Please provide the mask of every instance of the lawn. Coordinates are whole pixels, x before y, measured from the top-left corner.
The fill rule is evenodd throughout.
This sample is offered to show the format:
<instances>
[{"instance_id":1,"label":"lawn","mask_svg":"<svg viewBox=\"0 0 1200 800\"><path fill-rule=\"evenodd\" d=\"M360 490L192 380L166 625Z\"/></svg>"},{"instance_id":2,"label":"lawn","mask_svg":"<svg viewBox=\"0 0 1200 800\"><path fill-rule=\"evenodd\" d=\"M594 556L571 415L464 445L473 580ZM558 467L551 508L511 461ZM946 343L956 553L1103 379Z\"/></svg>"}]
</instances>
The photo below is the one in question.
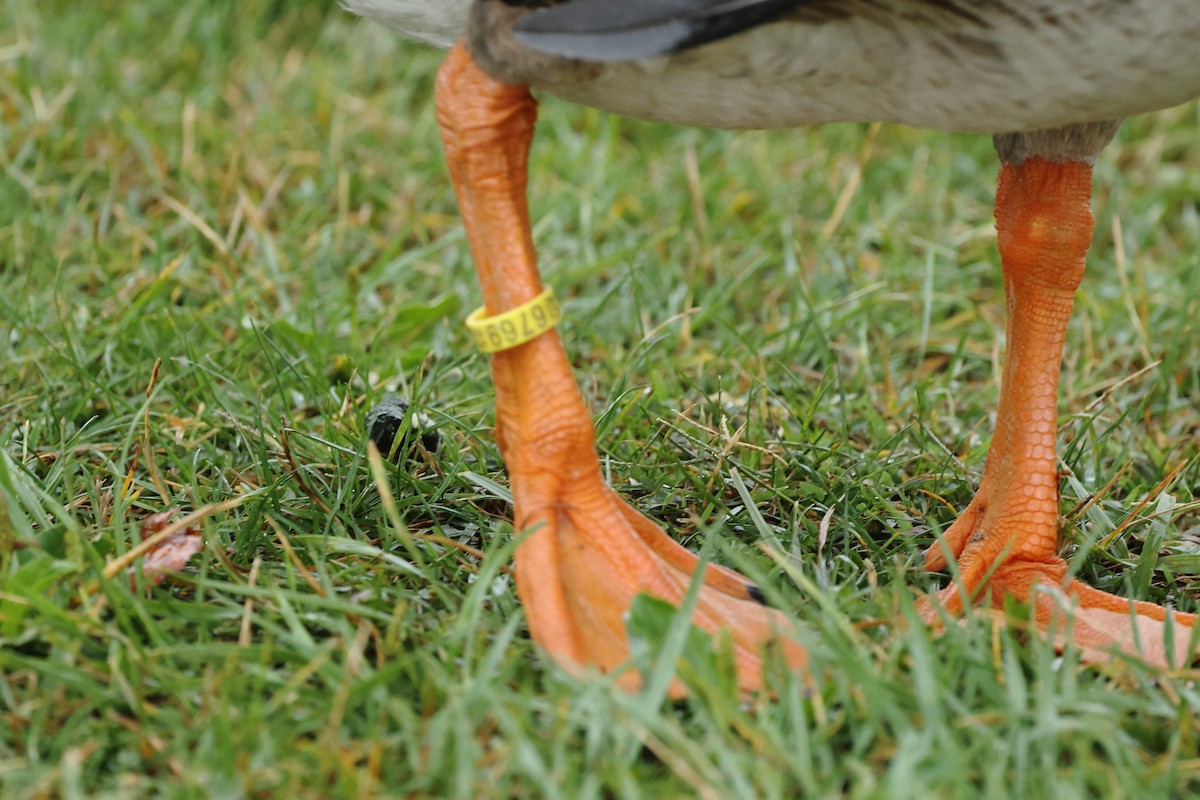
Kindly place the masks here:
<instances>
[{"instance_id":1,"label":"lawn","mask_svg":"<svg viewBox=\"0 0 1200 800\"><path fill-rule=\"evenodd\" d=\"M6 0L0 31L0 538L0 798L329 797L1188 797L1200 789L1200 671L1158 671L1130 661L1094 668L982 613L936 637L912 619L913 598L947 580L920 572L920 554L970 500L983 468L1003 352L1004 303L990 206L997 165L988 138L855 124L783 132L717 133L638 123L547 100L532 158L530 199L544 272L565 303L563 334L597 423L602 462L615 488L693 549L748 571L793 619L812 656L810 675L770 674L773 695L742 699L729 689L724 660L694 640L691 701L620 692L604 676L570 677L532 646L507 566L514 546L504 472L492 437L488 360L473 351L461 320L480 302L432 116L431 90L439 56L316 0L141 0L126 3ZM1097 165L1096 242L1069 334L1059 427L1065 548L1082 578L1104 589L1196 611L1200 595L1200 189L1200 104L1130 121ZM162 583L127 561L148 516L192 514L205 547ZM365 415L388 392L407 396L440 442L408 440L391 461L367 455ZM632 621L652 671L669 618L648 604Z\"/></svg>"}]
</instances>

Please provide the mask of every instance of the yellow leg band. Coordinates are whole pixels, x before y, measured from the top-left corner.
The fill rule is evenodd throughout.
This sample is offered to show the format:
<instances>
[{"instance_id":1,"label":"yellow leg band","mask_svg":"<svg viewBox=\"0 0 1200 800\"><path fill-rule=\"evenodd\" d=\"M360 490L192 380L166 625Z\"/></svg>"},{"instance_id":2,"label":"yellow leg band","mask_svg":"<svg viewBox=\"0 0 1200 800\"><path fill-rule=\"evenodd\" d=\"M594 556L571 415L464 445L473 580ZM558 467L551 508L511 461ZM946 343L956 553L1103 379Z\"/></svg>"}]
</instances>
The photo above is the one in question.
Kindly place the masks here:
<instances>
[{"instance_id":1,"label":"yellow leg band","mask_svg":"<svg viewBox=\"0 0 1200 800\"><path fill-rule=\"evenodd\" d=\"M479 307L466 318L466 327L473 334L476 346L481 352L492 353L517 347L554 328L562 318L561 309L551 288L546 288L543 292L530 301L500 314L488 317L486 307Z\"/></svg>"}]
</instances>

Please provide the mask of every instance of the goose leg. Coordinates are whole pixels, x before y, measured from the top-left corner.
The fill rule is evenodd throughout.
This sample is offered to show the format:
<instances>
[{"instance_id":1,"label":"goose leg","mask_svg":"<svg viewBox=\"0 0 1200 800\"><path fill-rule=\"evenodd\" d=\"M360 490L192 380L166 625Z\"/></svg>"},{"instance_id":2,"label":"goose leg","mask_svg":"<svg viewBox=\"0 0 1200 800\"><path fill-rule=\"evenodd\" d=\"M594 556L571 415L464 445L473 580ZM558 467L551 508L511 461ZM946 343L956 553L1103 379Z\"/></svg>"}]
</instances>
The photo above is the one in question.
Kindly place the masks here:
<instances>
[{"instance_id":1,"label":"goose leg","mask_svg":"<svg viewBox=\"0 0 1200 800\"><path fill-rule=\"evenodd\" d=\"M1039 629L1055 632L1060 644L1072 637L1088 660L1103 660L1118 650L1160 665L1184 663L1196 616L1108 594L1066 577L1066 563L1057 555L1059 504L1056 458L1056 409L1060 365L1067 324L1092 234L1091 196L1093 159L1115 131L1115 122L996 138L1002 164L996 198L996 221L1008 308L1008 344L995 432L978 493L943 539L926 553L926 569L941 570L950 558L957 559L960 580L935 596L948 611L959 613L966 604L985 603L1000 607L1007 595L1032 604ZM928 619L934 616L933 603L926 601L921 610Z\"/></svg>"},{"instance_id":2,"label":"goose leg","mask_svg":"<svg viewBox=\"0 0 1200 800\"><path fill-rule=\"evenodd\" d=\"M595 451L593 424L576 386L559 336L553 329L524 344L494 354L492 365L496 394L497 439L509 473L515 507L515 528L528 534L515 553L517 589L526 611L532 636L547 653L569 668L595 667L608 672L621 666L629 657L624 618L635 595L645 593L680 604L697 567L697 558L622 500L604 483ZM536 103L525 87L504 85L481 71L461 42L450 52L438 75L436 106L446 154L488 315L500 314L535 298L541 291L526 206L526 163L536 115ZM769 641L778 641L790 663L803 664L804 651L776 634L788 626L783 616L760 603L761 593L739 574L715 565L707 566L693 621L705 631L725 631L733 643L740 686L749 691L761 686L761 649ZM618 680L630 689L639 685L638 676L627 671Z\"/></svg>"}]
</instances>

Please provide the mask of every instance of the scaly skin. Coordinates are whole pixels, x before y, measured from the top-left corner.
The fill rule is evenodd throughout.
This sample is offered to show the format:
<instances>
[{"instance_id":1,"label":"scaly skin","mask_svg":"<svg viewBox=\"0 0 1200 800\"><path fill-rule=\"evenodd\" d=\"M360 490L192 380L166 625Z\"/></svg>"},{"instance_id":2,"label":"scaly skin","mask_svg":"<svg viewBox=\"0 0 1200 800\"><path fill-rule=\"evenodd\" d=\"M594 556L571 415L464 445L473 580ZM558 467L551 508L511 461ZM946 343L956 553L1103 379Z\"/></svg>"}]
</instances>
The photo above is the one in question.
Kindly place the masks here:
<instances>
[{"instance_id":1,"label":"scaly skin","mask_svg":"<svg viewBox=\"0 0 1200 800\"><path fill-rule=\"evenodd\" d=\"M679 605L698 566L696 557L664 534L655 524L625 503L604 483L595 451L592 420L577 389L558 334L552 330L523 345L493 354L497 437L509 474L514 498L516 530L529 533L515 553L517 586L535 641L557 661L574 670L590 665L610 672L629 658L624 618L635 595L644 592ZM527 89L501 84L477 67L461 43L450 52L438 75L437 110L448 162L487 310L493 316L531 300L542 291L526 208L526 164L537 108ZM695 624L710 632L724 631L733 642L740 687L747 691L761 688L761 650L769 642L777 643L792 666L804 665L804 650L778 635L790 627L785 617L753 600L743 575L709 564L694 615ZM630 689L639 685L638 675L627 671L618 680ZM671 691L679 695L683 688L676 682Z\"/></svg>"},{"instance_id":2,"label":"scaly skin","mask_svg":"<svg viewBox=\"0 0 1200 800\"><path fill-rule=\"evenodd\" d=\"M999 608L1007 595L1033 603L1039 628L1053 631L1061 644L1070 625L1062 611L1075 604L1072 635L1086 659L1101 660L1117 649L1158 665L1184 662L1196 615L1174 613L1174 643L1168 647L1166 633L1167 608L1110 595L1066 578L1066 563L1057 555L1059 501L1056 462L1056 409L1059 373L1066 330L1076 290L1082 278L1093 226L1090 204L1092 173L1091 164L1034 159L1002 166L996 198L996 221L1008 306L1008 347L995 432L978 494L944 535L944 543L926 552L926 569L944 569L948 556L958 559L960 581L937 595L947 611L960 612L966 603L989 602ZM925 602L921 611L928 620L935 615L933 603Z\"/></svg>"}]
</instances>

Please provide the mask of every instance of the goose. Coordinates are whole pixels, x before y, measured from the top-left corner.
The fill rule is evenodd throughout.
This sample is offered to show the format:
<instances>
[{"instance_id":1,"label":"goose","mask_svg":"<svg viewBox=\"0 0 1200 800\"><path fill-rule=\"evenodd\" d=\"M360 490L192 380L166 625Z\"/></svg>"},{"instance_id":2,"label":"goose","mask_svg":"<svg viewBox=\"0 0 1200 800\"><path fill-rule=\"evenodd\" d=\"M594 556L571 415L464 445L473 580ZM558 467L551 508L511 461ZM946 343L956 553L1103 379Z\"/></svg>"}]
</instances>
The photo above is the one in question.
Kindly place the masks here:
<instances>
[{"instance_id":1,"label":"goose","mask_svg":"<svg viewBox=\"0 0 1200 800\"><path fill-rule=\"evenodd\" d=\"M931 624L976 605L1000 606L1010 597L1027 603L1038 628L1092 661L1125 654L1155 665L1181 664L1190 657L1197 616L1099 591L1073 578L1058 552L1057 393L1066 328L1092 236L1092 166L1125 117L1169 107L1200 96L1200 9L1188 0L341 0L352 11L448 51L437 79L435 110L485 305L468 320L482 350L491 354L496 397L496 436L511 480L515 529L530 532L514 553L517 585L532 637L548 655L570 669L617 671L620 685L636 688L640 678L622 667L630 658L624 620L636 594L645 593L679 605L699 569L693 624L730 638L741 689L761 689L763 652L774 647L792 667L803 668L806 651L792 639L788 620L766 604L761 590L735 571L704 564L606 486L594 448L594 431L555 327L560 312L539 276L526 205L526 163L538 107L530 89L633 118L720 128L782 128L836 121L874 121L992 135L1000 166L994 210L1007 304L1007 350L993 435L977 494L923 559L929 571L957 564L957 581L918 602L919 615Z\"/></svg>"}]
</instances>

